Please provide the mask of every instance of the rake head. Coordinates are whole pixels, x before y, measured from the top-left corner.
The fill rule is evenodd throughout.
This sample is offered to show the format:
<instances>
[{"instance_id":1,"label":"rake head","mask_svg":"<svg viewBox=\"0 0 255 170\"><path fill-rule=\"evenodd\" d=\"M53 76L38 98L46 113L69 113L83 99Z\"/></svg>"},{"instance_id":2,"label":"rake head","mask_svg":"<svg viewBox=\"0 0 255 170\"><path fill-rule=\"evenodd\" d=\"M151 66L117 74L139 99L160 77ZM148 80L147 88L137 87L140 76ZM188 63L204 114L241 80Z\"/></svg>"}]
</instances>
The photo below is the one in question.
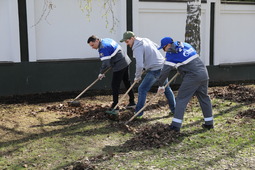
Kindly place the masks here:
<instances>
[{"instance_id":1,"label":"rake head","mask_svg":"<svg viewBox=\"0 0 255 170\"><path fill-rule=\"evenodd\" d=\"M81 107L81 103L78 101L71 101L67 102L68 104L68 106L75 107Z\"/></svg>"}]
</instances>

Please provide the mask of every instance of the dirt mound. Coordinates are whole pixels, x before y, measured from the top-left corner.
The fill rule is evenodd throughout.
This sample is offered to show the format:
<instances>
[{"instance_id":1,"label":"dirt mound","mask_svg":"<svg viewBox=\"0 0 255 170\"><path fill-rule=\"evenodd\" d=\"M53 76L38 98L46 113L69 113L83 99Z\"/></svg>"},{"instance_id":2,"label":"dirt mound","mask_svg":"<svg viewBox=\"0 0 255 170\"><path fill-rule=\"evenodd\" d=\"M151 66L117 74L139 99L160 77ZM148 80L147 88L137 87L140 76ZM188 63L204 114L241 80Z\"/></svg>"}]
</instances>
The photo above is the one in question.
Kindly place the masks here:
<instances>
[{"instance_id":1,"label":"dirt mound","mask_svg":"<svg viewBox=\"0 0 255 170\"><path fill-rule=\"evenodd\" d=\"M137 129L136 130L135 136L122 145L123 148L128 149L128 148L134 150L142 150L152 148L158 148L169 145L172 143L176 142L180 142L180 138L179 137L185 135L182 133L178 133L171 131L168 130L168 125L160 123L157 123L152 125L150 124L145 125Z\"/></svg>"},{"instance_id":2,"label":"dirt mound","mask_svg":"<svg viewBox=\"0 0 255 170\"><path fill-rule=\"evenodd\" d=\"M228 86L222 87L218 87L210 88L209 91L210 96L213 97L220 98L225 100L229 100L237 102L241 102L250 103L255 102L255 89L253 88L245 87L241 85L231 84Z\"/></svg>"},{"instance_id":3,"label":"dirt mound","mask_svg":"<svg viewBox=\"0 0 255 170\"><path fill-rule=\"evenodd\" d=\"M47 110L52 111L56 111L61 112L61 113L66 115L67 116L82 116L84 119L89 120L101 120L106 118L105 109L103 105L99 105L95 104L96 105L89 105L91 104L86 105L82 104L81 107L71 107L65 104L60 104L58 105L50 105L46 107Z\"/></svg>"},{"instance_id":4,"label":"dirt mound","mask_svg":"<svg viewBox=\"0 0 255 170\"><path fill-rule=\"evenodd\" d=\"M246 118L250 118L255 119L255 108L252 109L251 109L238 113L235 117L235 118L239 118L240 119L245 117Z\"/></svg>"},{"instance_id":5,"label":"dirt mound","mask_svg":"<svg viewBox=\"0 0 255 170\"><path fill-rule=\"evenodd\" d=\"M186 134L173 132L168 130L168 125L160 123L157 123L152 125L150 124L145 125L141 127L135 129L136 131L134 137L122 145L120 146L115 146L113 147L115 151L120 150L118 151L143 150L153 148L158 148L169 145L172 143L177 143L181 141L181 136L186 136L184 135ZM64 168L63 170L77 170L86 169L90 170L97 169L96 164L98 162L102 161L106 161L112 159L115 155L114 153L107 151L108 153L103 154L96 156L91 157L89 158L85 158L81 160L76 162L69 166Z\"/></svg>"},{"instance_id":6,"label":"dirt mound","mask_svg":"<svg viewBox=\"0 0 255 170\"><path fill-rule=\"evenodd\" d=\"M126 121L130 119L134 114L135 113L131 110L120 109L118 114L116 115L107 114L106 112L110 107L109 105L95 104L89 104L81 103L81 106L79 107L73 107L68 105L68 104L48 105L46 108L46 110L52 111L56 111L66 115L67 116L81 116L83 119L88 120L103 120L108 119L116 121Z\"/></svg>"},{"instance_id":7,"label":"dirt mound","mask_svg":"<svg viewBox=\"0 0 255 170\"><path fill-rule=\"evenodd\" d=\"M96 163L102 161L106 161L112 159L113 156L114 158L114 154L112 153L108 154L102 154L95 156L89 157L89 158L87 157L81 160L77 161L71 165L64 168L61 170L91 170L98 169L96 165Z\"/></svg>"}]
</instances>

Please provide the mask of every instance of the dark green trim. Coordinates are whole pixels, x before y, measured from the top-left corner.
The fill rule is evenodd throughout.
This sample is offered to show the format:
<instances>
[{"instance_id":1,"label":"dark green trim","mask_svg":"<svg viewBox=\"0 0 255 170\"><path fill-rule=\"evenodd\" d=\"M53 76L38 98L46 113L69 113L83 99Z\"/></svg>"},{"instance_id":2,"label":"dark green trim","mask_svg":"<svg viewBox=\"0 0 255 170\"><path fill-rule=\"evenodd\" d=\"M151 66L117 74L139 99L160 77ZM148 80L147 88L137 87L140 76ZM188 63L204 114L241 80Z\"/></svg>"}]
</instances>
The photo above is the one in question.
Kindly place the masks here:
<instances>
[{"instance_id":1,"label":"dark green trim","mask_svg":"<svg viewBox=\"0 0 255 170\"><path fill-rule=\"evenodd\" d=\"M126 19L127 29L129 31L133 31L133 4L132 0L127 0L126 3L127 16L126 18L127 20Z\"/></svg>"},{"instance_id":2,"label":"dark green trim","mask_svg":"<svg viewBox=\"0 0 255 170\"><path fill-rule=\"evenodd\" d=\"M184 3L182 2L187 3L188 0L140 0L138 1L145 2L181 2ZM202 3L207 3L207 0L201 0Z\"/></svg>"},{"instance_id":3,"label":"dark green trim","mask_svg":"<svg viewBox=\"0 0 255 170\"><path fill-rule=\"evenodd\" d=\"M126 3L126 17L127 31L133 31L133 4L132 0L127 0ZM128 56L132 57L133 56L133 52L131 48L127 46L127 52Z\"/></svg>"},{"instance_id":4,"label":"dark green trim","mask_svg":"<svg viewBox=\"0 0 255 170\"><path fill-rule=\"evenodd\" d=\"M207 66L207 68L209 75L209 84L210 86L221 85L227 85L230 83L241 83L245 82L247 83L251 83L255 82L255 63L252 64L248 63L247 64L233 65L223 65L211 66ZM181 82L181 77L179 76L173 84L172 82L172 86L175 87L175 86L179 86ZM170 73L169 78L171 78L177 72L175 71L174 71Z\"/></svg>"},{"instance_id":5,"label":"dark green trim","mask_svg":"<svg viewBox=\"0 0 255 170\"><path fill-rule=\"evenodd\" d=\"M22 62L26 62L29 61L28 38L27 20L26 2L26 0L18 0L18 7L19 19L19 23L20 41L20 48L21 60Z\"/></svg>"},{"instance_id":6,"label":"dark green trim","mask_svg":"<svg viewBox=\"0 0 255 170\"><path fill-rule=\"evenodd\" d=\"M252 64L229 65L208 66L208 70L211 84L212 83L220 83L238 81L254 81L255 79L255 64L254 63Z\"/></svg>"},{"instance_id":7,"label":"dark green trim","mask_svg":"<svg viewBox=\"0 0 255 170\"><path fill-rule=\"evenodd\" d=\"M22 95L27 94L34 94L50 92L80 92L93 82L97 78L99 69L101 63L98 59L97 61L76 61L54 62L31 62L0 64L0 96ZM209 65L208 70L210 78L210 84L223 84L228 82L245 81L255 81L255 63L251 64L210 66ZM111 90L111 83L112 71L110 71L106 74L106 78L101 81L97 82L91 89L98 90ZM135 62L131 64L131 80L134 80ZM178 85L182 79L179 76L177 80L173 85ZM169 75L170 79L174 74L174 72Z\"/></svg>"},{"instance_id":8,"label":"dark green trim","mask_svg":"<svg viewBox=\"0 0 255 170\"><path fill-rule=\"evenodd\" d=\"M247 1L243 0L243 1L238 0L240 1L236 0L222 0L221 3L222 4L231 4L246 5L255 5L255 0L245 0Z\"/></svg>"},{"instance_id":9,"label":"dark green trim","mask_svg":"<svg viewBox=\"0 0 255 170\"><path fill-rule=\"evenodd\" d=\"M209 51L210 59L209 63L210 65L214 65L214 38L215 28L214 30L215 22L215 3L211 3L210 14L210 47Z\"/></svg>"},{"instance_id":10,"label":"dark green trim","mask_svg":"<svg viewBox=\"0 0 255 170\"><path fill-rule=\"evenodd\" d=\"M101 63L100 61L73 61L67 62L32 62L12 63L0 64L0 77L1 81L0 86L0 96L31 94L50 92L80 91L93 82L98 76L99 70ZM98 89L110 89L110 85L111 71L108 72L105 79L95 84L91 89L95 88Z\"/></svg>"}]
</instances>

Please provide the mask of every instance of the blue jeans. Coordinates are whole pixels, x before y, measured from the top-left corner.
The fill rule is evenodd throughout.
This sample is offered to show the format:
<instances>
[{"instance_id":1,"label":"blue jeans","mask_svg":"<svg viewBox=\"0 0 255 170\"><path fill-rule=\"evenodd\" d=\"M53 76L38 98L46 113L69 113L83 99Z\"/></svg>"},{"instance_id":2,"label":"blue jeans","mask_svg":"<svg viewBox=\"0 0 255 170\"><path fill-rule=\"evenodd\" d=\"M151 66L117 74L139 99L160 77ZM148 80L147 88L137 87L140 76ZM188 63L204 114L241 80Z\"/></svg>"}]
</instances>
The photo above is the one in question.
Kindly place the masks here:
<instances>
[{"instance_id":1,"label":"blue jeans","mask_svg":"<svg viewBox=\"0 0 255 170\"><path fill-rule=\"evenodd\" d=\"M135 112L138 112L144 105L146 101L147 92L149 91L155 82L156 82L160 75L160 71L162 70L157 70L153 71L148 71L140 85L139 84L138 91L138 101L136 107ZM168 85L165 90L165 95L168 101L169 107L172 113L175 113L175 106L176 104L174 95L170 87ZM143 114L143 110L142 112L137 116L142 116ZM164 83L165 85L168 81L168 79L167 78L166 81Z\"/></svg>"}]
</instances>

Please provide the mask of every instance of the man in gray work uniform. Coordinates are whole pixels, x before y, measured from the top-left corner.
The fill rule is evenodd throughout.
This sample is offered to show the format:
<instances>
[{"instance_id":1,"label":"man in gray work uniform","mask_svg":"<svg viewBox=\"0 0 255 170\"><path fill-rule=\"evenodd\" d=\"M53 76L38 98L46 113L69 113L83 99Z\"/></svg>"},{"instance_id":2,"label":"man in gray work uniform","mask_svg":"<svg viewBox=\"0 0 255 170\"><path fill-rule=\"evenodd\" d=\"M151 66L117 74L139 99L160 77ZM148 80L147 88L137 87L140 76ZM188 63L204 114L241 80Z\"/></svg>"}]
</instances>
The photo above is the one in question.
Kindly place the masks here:
<instances>
[{"instance_id":1,"label":"man in gray work uniform","mask_svg":"<svg viewBox=\"0 0 255 170\"><path fill-rule=\"evenodd\" d=\"M171 37L166 37L161 40L161 45L159 49L163 49L166 53L166 59L162 70L160 76L158 80L159 84L158 92L162 94L165 90L163 84L168 75L171 70L176 68L182 76L183 80L179 89L178 94L176 98L176 104L175 113L170 126L169 125L169 129L174 131L179 132L183 122L184 112L189 101L193 95L197 96L199 102L202 109L203 114L205 123L202 126L203 128L208 129L214 129L213 123L212 108L210 97L208 95L208 80L209 78L207 70L205 66L199 57L199 56L195 50L190 44L177 41L175 43Z\"/></svg>"}]
</instances>

